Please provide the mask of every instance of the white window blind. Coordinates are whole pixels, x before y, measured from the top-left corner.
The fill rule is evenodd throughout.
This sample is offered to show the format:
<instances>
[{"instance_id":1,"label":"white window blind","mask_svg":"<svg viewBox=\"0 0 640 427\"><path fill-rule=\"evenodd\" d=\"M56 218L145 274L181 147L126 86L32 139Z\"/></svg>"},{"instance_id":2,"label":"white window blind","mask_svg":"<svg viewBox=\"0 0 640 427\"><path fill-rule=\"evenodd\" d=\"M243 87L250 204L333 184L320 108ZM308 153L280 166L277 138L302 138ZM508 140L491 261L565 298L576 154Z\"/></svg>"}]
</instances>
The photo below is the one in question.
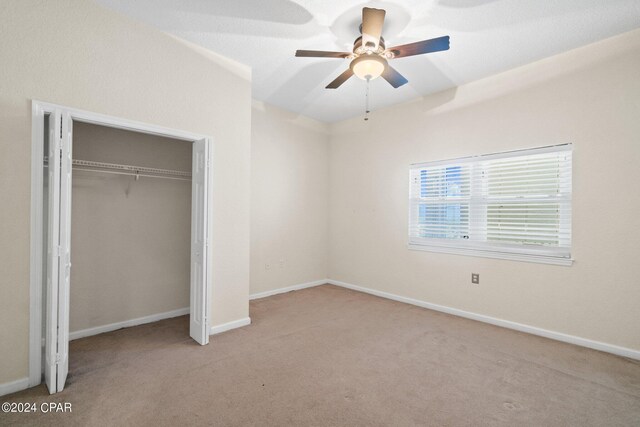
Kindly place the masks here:
<instances>
[{"instance_id":1,"label":"white window blind","mask_svg":"<svg viewBox=\"0 0 640 427\"><path fill-rule=\"evenodd\" d=\"M562 145L412 165L410 171L409 248L562 264L571 264L571 191L572 145Z\"/></svg>"}]
</instances>

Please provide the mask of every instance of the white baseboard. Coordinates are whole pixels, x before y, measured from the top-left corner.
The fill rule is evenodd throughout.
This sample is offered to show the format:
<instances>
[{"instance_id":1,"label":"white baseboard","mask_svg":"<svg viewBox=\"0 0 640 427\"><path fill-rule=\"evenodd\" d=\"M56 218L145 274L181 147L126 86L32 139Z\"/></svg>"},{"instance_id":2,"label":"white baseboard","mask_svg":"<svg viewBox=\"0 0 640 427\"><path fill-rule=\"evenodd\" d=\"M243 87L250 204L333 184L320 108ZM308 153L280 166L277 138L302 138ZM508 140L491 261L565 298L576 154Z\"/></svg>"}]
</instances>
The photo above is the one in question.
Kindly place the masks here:
<instances>
[{"instance_id":1,"label":"white baseboard","mask_svg":"<svg viewBox=\"0 0 640 427\"><path fill-rule=\"evenodd\" d=\"M340 281L328 279L326 283L366 293L380 297L413 305L466 318L503 327L568 343L601 351L633 359L640 360L640 351L628 348L605 343L536 327L466 311L393 294L368 288L363 287Z\"/></svg>"},{"instance_id":2,"label":"white baseboard","mask_svg":"<svg viewBox=\"0 0 640 427\"><path fill-rule=\"evenodd\" d=\"M1 384L0 385L0 396L2 396L23 390L29 387L29 378L25 377L17 380Z\"/></svg>"},{"instance_id":3,"label":"white baseboard","mask_svg":"<svg viewBox=\"0 0 640 427\"><path fill-rule=\"evenodd\" d=\"M162 313L155 314L133 319L100 326L81 330L72 332L69 335L69 341L73 340L99 334L114 331L122 328L135 326L184 315L189 314L191 308L187 307L184 308Z\"/></svg>"},{"instance_id":4,"label":"white baseboard","mask_svg":"<svg viewBox=\"0 0 640 427\"><path fill-rule=\"evenodd\" d=\"M258 299L292 291L308 288L326 284L329 282L325 279L321 279L323 280L318 280L281 288L276 289L258 293L252 294L249 297L250 300Z\"/></svg>"},{"instance_id":5,"label":"white baseboard","mask_svg":"<svg viewBox=\"0 0 640 427\"><path fill-rule=\"evenodd\" d=\"M250 317L245 317L247 318L240 319L222 324L213 326L210 329L210 335L214 335L251 324L251 320Z\"/></svg>"}]
</instances>

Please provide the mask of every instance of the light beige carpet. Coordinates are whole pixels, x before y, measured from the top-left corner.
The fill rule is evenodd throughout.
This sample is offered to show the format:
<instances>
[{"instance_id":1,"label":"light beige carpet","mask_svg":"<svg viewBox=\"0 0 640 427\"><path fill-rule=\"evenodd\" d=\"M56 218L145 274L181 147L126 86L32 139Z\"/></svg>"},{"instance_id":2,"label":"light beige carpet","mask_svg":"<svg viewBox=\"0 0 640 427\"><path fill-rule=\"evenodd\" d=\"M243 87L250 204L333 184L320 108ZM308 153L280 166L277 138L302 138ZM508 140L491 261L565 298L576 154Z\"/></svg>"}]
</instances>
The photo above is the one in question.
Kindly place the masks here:
<instances>
[{"instance_id":1,"label":"light beige carpet","mask_svg":"<svg viewBox=\"0 0 640 427\"><path fill-rule=\"evenodd\" d=\"M72 341L69 382L63 392L49 397L44 385L0 399L15 402L72 402L72 414L0 414L0 424L55 425L112 425L319 426L405 426L416 425L451 426L640 426L640 363L615 356L411 306L328 285L251 301L252 325L212 337L210 345L199 347L188 336L187 316Z\"/></svg>"}]
</instances>

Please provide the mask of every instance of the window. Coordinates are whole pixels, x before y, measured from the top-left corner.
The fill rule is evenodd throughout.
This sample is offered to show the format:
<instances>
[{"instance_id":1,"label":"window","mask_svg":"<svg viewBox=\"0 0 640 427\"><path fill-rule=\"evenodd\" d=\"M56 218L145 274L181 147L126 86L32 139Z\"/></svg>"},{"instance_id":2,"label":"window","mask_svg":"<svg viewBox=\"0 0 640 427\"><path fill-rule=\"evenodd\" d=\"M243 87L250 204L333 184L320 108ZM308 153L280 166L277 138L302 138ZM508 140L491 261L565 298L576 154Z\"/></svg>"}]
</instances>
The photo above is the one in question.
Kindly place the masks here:
<instances>
[{"instance_id":1,"label":"window","mask_svg":"<svg viewBox=\"0 0 640 427\"><path fill-rule=\"evenodd\" d=\"M572 145L562 145L412 165L410 171L409 248L442 252L568 265L571 265L571 187Z\"/></svg>"}]
</instances>

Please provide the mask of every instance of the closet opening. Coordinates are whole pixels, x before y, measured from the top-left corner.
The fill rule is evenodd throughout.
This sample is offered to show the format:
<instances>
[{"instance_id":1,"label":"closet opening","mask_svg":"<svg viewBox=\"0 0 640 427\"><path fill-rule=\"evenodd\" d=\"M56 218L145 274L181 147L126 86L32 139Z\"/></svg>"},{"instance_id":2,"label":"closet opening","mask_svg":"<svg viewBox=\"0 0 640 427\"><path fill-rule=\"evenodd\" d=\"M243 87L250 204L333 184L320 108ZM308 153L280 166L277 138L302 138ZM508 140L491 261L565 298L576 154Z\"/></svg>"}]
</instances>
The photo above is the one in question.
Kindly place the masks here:
<instances>
[{"instance_id":1,"label":"closet opening","mask_svg":"<svg viewBox=\"0 0 640 427\"><path fill-rule=\"evenodd\" d=\"M63 390L69 367L69 341L126 327L189 314L189 335L201 345L208 344L211 277L209 247L211 156L210 139L204 136L33 101L31 286L30 385L38 385L44 379L51 394Z\"/></svg>"}]
</instances>

